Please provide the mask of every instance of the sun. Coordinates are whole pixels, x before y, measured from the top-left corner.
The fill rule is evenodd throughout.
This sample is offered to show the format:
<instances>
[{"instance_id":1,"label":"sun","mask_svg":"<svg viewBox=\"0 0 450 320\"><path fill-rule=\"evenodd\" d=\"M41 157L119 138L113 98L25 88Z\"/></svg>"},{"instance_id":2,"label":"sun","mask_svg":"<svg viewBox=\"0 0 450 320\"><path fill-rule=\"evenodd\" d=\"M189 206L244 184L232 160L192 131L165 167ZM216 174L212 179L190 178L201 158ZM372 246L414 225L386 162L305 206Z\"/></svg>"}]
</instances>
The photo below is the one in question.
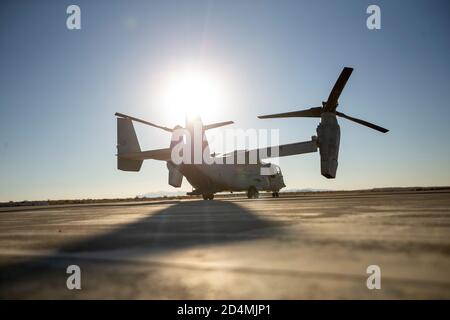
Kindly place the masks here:
<instances>
[{"instance_id":1,"label":"sun","mask_svg":"<svg viewBox=\"0 0 450 320\"><path fill-rule=\"evenodd\" d=\"M180 70L169 75L163 87L162 96L162 104L165 112L176 118L200 116L203 118L214 118L224 107L224 100L223 85L216 76L211 73L201 69L191 69Z\"/></svg>"}]
</instances>

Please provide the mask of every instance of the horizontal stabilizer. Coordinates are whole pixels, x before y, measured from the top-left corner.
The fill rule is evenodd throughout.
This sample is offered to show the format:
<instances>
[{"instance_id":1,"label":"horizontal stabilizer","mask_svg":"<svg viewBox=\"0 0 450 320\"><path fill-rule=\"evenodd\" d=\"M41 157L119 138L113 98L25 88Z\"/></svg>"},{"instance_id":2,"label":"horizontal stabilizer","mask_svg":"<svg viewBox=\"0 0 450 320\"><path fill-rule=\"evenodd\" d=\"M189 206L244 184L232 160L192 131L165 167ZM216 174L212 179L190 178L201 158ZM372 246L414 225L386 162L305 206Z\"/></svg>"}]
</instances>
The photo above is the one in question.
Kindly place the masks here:
<instances>
[{"instance_id":1,"label":"horizontal stabilizer","mask_svg":"<svg viewBox=\"0 0 450 320\"><path fill-rule=\"evenodd\" d=\"M119 154L119 157L123 159L134 160L144 160L151 159L165 161L170 161L171 159L171 150L170 148L167 148L163 149L158 149L139 152L133 152L129 153Z\"/></svg>"}]
</instances>

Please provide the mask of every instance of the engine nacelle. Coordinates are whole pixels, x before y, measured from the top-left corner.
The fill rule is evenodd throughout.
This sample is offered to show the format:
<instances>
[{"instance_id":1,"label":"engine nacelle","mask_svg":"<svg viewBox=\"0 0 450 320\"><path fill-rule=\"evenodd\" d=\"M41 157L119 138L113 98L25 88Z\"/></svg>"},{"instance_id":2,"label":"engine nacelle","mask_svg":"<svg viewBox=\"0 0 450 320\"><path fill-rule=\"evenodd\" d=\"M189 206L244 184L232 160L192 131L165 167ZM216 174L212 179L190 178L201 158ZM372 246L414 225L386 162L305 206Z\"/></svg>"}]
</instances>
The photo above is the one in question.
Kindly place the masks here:
<instances>
[{"instance_id":1,"label":"engine nacelle","mask_svg":"<svg viewBox=\"0 0 450 320\"><path fill-rule=\"evenodd\" d=\"M169 177L168 181L169 185L170 185L177 188L181 187L183 177L182 173L178 170L176 165L171 162L167 162L167 167L169 171Z\"/></svg>"},{"instance_id":2,"label":"engine nacelle","mask_svg":"<svg viewBox=\"0 0 450 320\"><path fill-rule=\"evenodd\" d=\"M336 118L336 114L332 112L324 112L321 116L321 122L317 128L318 144L320 152L321 164L321 174L325 177L331 179L336 177L336 173L338 165L338 159L340 139L340 128Z\"/></svg>"}]
</instances>

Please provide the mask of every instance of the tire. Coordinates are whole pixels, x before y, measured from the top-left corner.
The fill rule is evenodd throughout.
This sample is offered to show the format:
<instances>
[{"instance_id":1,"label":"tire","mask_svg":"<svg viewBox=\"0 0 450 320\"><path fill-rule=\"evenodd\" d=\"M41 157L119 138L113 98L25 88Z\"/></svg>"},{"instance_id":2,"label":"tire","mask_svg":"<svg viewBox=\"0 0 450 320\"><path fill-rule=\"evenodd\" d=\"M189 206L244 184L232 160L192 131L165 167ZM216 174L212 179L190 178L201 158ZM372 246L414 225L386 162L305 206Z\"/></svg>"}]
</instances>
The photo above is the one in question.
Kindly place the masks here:
<instances>
[{"instance_id":1,"label":"tire","mask_svg":"<svg viewBox=\"0 0 450 320\"><path fill-rule=\"evenodd\" d=\"M214 198L214 194L202 194L203 200L213 200Z\"/></svg>"},{"instance_id":2,"label":"tire","mask_svg":"<svg viewBox=\"0 0 450 320\"><path fill-rule=\"evenodd\" d=\"M259 197L259 193L257 189L253 186L252 186L248 189L247 196L250 199L254 198L258 198Z\"/></svg>"}]
</instances>

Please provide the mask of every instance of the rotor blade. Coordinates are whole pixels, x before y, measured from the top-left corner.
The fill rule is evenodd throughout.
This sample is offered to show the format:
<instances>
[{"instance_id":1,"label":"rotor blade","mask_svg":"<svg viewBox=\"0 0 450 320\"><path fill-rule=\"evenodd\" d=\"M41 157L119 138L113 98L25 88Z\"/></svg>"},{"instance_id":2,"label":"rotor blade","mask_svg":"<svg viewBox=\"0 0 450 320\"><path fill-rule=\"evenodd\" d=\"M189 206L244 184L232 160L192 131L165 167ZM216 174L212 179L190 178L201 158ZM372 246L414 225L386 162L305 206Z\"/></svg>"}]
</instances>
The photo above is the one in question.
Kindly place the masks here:
<instances>
[{"instance_id":1,"label":"rotor blade","mask_svg":"<svg viewBox=\"0 0 450 320\"><path fill-rule=\"evenodd\" d=\"M297 111L283 113L268 115L258 116L258 118L263 119L272 118L276 118L297 117L320 117L321 115L322 107L315 107L309 109Z\"/></svg>"},{"instance_id":2,"label":"rotor blade","mask_svg":"<svg viewBox=\"0 0 450 320\"><path fill-rule=\"evenodd\" d=\"M214 123L206 125L203 126L203 130L207 130L216 128L227 125L235 123L232 121L228 121L224 122Z\"/></svg>"},{"instance_id":3,"label":"rotor blade","mask_svg":"<svg viewBox=\"0 0 450 320\"><path fill-rule=\"evenodd\" d=\"M151 126L161 129L168 132L173 132L173 129L157 125L147 121L137 118L133 117L120 113L116 112L115 115L116 116L124 118L127 118L132 120L138 122Z\"/></svg>"},{"instance_id":4,"label":"rotor blade","mask_svg":"<svg viewBox=\"0 0 450 320\"><path fill-rule=\"evenodd\" d=\"M324 112L328 112L335 111L336 108L338 103L338 100L347 82L353 71L353 68L348 67L344 67L342 71L333 88L331 91L324 109Z\"/></svg>"},{"instance_id":5,"label":"rotor blade","mask_svg":"<svg viewBox=\"0 0 450 320\"><path fill-rule=\"evenodd\" d=\"M340 112L336 112L336 115L347 119L353 121L357 123L368 127L381 132L384 133L388 132L389 130L379 126L357 118L351 117L345 114Z\"/></svg>"}]
</instances>

